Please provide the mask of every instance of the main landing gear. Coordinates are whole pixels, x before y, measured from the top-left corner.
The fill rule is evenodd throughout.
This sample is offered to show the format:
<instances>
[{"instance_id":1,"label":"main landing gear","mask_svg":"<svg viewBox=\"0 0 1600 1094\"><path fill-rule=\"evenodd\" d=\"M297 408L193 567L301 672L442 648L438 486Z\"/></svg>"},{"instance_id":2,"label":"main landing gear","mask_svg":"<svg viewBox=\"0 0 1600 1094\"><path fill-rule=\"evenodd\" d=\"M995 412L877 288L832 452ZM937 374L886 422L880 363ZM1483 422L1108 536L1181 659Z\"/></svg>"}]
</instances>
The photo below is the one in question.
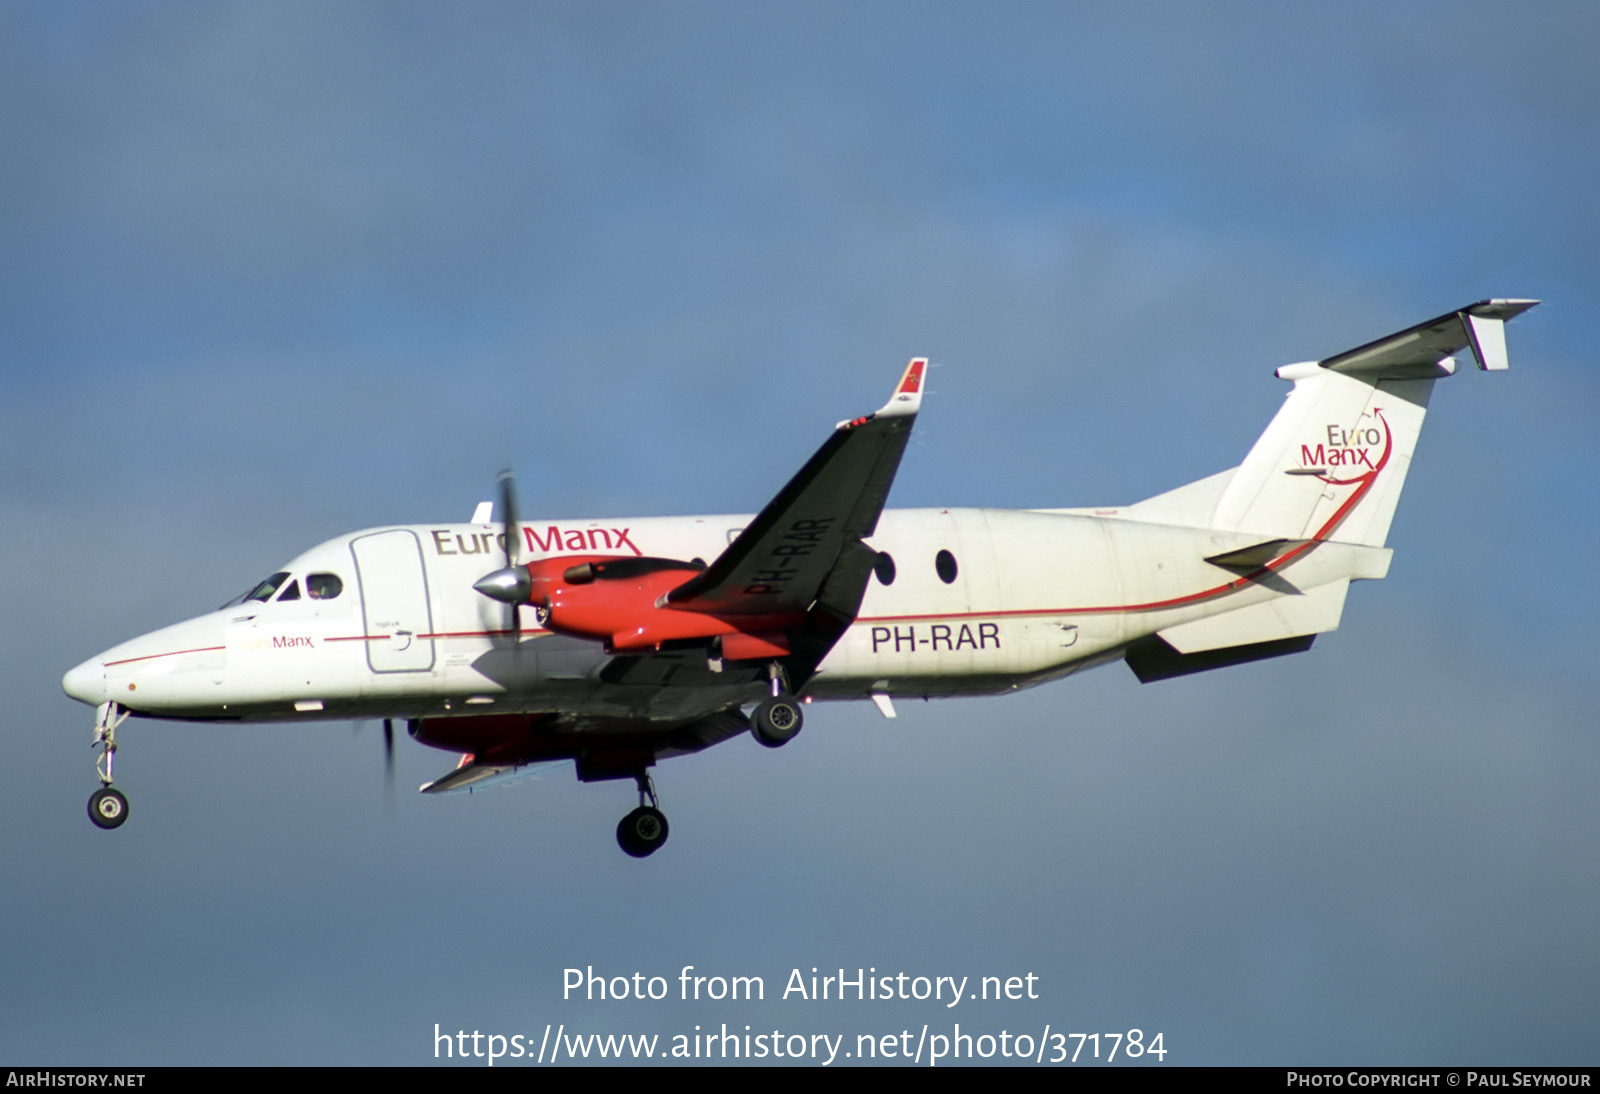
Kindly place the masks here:
<instances>
[{"instance_id":1,"label":"main landing gear","mask_svg":"<svg viewBox=\"0 0 1600 1094\"><path fill-rule=\"evenodd\" d=\"M784 745L798 735L803 723L802 705L790 691L787 675L781 663L772 661L768 668L770 694L756 705L749 719L752 734L764 747L775 748ZM646 770L633 771L639 794L639 806L622 818L617 829L617 840L622 850L633 858L645 858L665 844L669 831L668 821L661 811L651 778ZM617 777L618 773L603 777Z\"/></svg>"},{"instance_id":2,"label":"main landing gear","mask_svg":"<svg viewBox=\"0 0 1600 1094\"><path fill-rule=\"evenodd\" d=\"M103 829L114 829L126 820L129 808L126 796L112 787L114 755L117 749L115 733L118 727L130 714L113 701L99 706L93 744L101 749L96 761L96 770L103 787L90 796L87 813L94 824Z\"/></svg>"},{"instance_id":3,"label":"main landing gear","mask_svg":"<svg viewBox=\"0 0 1600 1094\"><path fill-rule=\"evenodd\" d=\"M658 800L650 776L642 771L634 776L638 786L640 805L621 820L617 830L618 843L624 852L633 857L642 858L651 855L666 842L669 832L668 822L658 807Z\"/></svg>"},{"instance_id":4,"label":"main landing gear","mask_svg":"<svg viewBox=\"0 0 1600 1094\"><path fill-rule=\"evenodd\" d=\"M757 705L751 716L752 734L759 743L770 748L780 747L794 738L802 728L803 716L800 703L788 690L786 678L781 666L775 663L769 669L771 695Z\"/></svg>"}]
</instances>

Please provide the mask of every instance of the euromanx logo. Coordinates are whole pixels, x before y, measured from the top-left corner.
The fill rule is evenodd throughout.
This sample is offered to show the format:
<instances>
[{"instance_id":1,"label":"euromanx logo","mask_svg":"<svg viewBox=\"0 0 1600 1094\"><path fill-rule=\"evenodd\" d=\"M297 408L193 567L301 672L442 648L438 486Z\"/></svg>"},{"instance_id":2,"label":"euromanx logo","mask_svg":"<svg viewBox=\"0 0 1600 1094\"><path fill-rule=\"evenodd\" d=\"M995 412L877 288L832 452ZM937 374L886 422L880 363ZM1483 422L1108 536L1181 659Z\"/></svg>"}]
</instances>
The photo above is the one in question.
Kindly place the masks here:
<instances>
[{"instance_id":1,"label":"euromanx logo","mask_svg":"<svg viewBox=\"0 0 1600 1094\"><path fill-rule=\"evenodd\" d=\"M1378 425L1363 425L1347 428L1334 424L1324 426L1323 438L1314 445L1300 444L1300 467L1294 470L1301 474L1312 474L1331 485L1349 485L1370 481L1386 464L1392 450L1392 433L1381 409L1375 409L1373 413ZM1363 472L1349 478L1334 478L1327 473L1333 468L1344 468Z\"/></svg>"}]
</instances>

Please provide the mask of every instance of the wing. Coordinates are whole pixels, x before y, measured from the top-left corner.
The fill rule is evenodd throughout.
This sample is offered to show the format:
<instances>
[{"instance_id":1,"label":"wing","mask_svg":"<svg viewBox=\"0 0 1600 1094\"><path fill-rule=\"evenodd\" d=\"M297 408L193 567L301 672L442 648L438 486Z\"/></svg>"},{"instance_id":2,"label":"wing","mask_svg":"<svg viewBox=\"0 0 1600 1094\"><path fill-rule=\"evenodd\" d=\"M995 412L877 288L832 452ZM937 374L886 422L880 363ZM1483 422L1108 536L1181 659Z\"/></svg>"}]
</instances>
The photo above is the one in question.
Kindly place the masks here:
<instances>
[{"instance_id":1,"label":"wing","mask_svg":"<svg viewBox=\"0 0 1600 1094\"><path fill-rule=\"evenodd\" d=\"M667 607L726 616L805 614L820 604L835 614L854 619L876 554L862 543L876 527L919 409L927 358L912 359L888 403L872 415L841 423L809 461L708 568L667 594Z\"/></svg>"},{"instance_id":2,"label":"wing","mask_svg":"<svg viewBox=\"0 0 1600 1094\"><path fill-rule=\"evenodd\" d=\"M544 713L432 718L420 719L412 735L423 744L442 749L466 748L456 769L420 787L421 792L430 794L479 789L522 781L571 762L581 782L632 777L663 758L696 753L748 731L751 726L736 704L724 710L664 724L636 718L572 718Z\"/></svg>"},{"instance_id":3,"label":"wing","mask_svg":"<svg viewBox=\"0 0 1600 1094\"><path fill-rule=\"evenodd\" d=\"M444 793L506 785L534 778L550 770L563 766L565 762L560 760L527 763L479 764L464 756L463 763L446 775L422 785L419 789L421 793Z\"/></svg>"}]
</instances>

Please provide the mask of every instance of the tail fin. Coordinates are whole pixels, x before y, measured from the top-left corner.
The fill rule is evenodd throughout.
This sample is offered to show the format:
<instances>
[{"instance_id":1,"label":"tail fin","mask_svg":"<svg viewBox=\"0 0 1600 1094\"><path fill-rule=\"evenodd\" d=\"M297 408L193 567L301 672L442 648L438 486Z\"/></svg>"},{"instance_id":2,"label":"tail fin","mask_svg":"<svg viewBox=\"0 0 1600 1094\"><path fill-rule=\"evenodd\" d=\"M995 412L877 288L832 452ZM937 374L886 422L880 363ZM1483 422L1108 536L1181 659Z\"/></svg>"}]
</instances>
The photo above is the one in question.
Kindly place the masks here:
<instances>
[{"instance_id":1,"label":"tail fin","mask_svg":"<svg viewBox=\"0 0 1600 1094\"><path fill-rule=\"evenodd\" d=\"M1210 527L1260 535L1262 542L1207 557L1206 562L1262 583L1283 564L1301 557L1311 568L1290 572L1295 584L1278 589L1287 594L1168 627L1130 645L1125 658L1143 682L1309 649L1313 636L1338 627L1350 580L1385 576L1389 553L1383 547L1435 381L1455 372L1453 353L1470 346L1482 370L1507 368L1503 323L1538 303L1530 300L1489 300L1472 305L1325 360L1284 366L1276 374L1295 383L1286 402L1238 468L1140 503L1145 517L1200 519L1200 511L1214 499Z\"/></svg>"},{"instance_id":2,"label":"tail fin","mask_svg":"<svg viewBox=\"0 0 1600 1094\"><path fill-rule=\"evenodd\" d=\"M1211 520L1214 527L1298 540L1334 540L1372 546L1384 544L1418 437L1434 382L1455 372L1453 353L1470 346L1481 370L1502 370L1508 365L1502 324L1538 303L1531 300L1490 300L1477 303L1321 361L1284 366L1276 374L1295 383L1284 404L1224 488Z\"/></svg>"}]
</instances>

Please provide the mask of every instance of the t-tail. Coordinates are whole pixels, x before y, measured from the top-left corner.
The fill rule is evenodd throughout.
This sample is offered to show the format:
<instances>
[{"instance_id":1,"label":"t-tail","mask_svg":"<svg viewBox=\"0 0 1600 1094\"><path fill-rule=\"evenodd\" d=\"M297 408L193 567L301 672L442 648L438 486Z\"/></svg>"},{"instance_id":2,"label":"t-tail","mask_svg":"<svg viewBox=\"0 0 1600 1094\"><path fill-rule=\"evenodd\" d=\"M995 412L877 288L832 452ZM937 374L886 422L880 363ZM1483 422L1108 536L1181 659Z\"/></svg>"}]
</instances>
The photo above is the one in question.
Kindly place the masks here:
<instances>
[{"instance_id":1,"label":"t-tail","mask_svg":"<svg viewBox=\"0 0 1600 1094\"><path fill-rule=\"evenodd\" d=\"M1417 442L1434 382L1457 371L1453 354L1470 347L1480 370L1497 371L1508 368L1504 322L1535 306L1536 300L1484 300L1327 359L1284 366L1276 375L1295 384L1281 409L1228 481L1212 516L1212 527L1298 540L1330 540L1376 547L1384 544Z\"/></svg>"},{"instance_id":2,"label":"t-tail","mask_svg":"<svg viewBox=\"0 0 1600 1094\"><path fill-rule=\"evenodd\" d=\"M1143 680L1157 679L1309 648L1311 637L1338 627L1349 581L1386 576L1390 553L1384 546L1435 382L1456 372L1455 354L1469 348L1480 370L1499 371L1508 368L1504 323L1539 303L1533 300L1495 299L1478 302L1323 360L1283 366L1276 374L1294 385L1285 402L1239 467L1132 506L1129 516L1153 522L1195 525L1258 537L1254 543L1207 558L1214 565L1291 594L1164 629L1129 652L1129 663Z\"/></svg>"}]
</instances>

